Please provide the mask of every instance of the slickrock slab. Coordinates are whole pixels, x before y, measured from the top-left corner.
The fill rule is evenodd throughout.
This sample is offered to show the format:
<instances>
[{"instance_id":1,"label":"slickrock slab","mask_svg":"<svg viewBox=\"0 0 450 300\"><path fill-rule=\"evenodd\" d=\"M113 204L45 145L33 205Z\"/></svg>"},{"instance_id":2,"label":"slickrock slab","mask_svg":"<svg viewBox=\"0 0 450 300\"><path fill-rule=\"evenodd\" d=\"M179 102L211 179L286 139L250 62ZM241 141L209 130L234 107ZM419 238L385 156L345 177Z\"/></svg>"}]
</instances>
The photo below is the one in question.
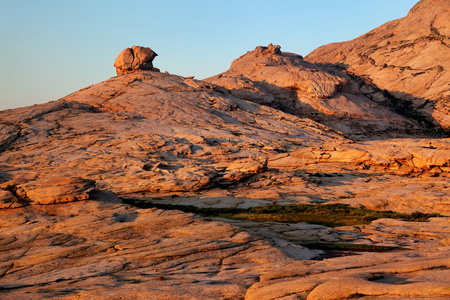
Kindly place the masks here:
<instances>
[{"instance_id":1,"label":"slickrock slab","mask_svg":"<svg viewBox=\"0 0 450 300\"><path fill-rule=\"evenodd\" d=\"M247 102L234 97L222 88L183 77L151 72L142 72L120 76L80 91L58 101L38 106L1 112L1 123L12 124L20 128L21 136L12 140L16 134L8 131L4 140L11 140L0 158L0 163L8 176L22 179L21 183L30 192L43 182L51 183L55 176L65 178L74 176L96 181L98 187L110 190L118 194L145 192L190 192L225 183L229 185L262 171L268 153L275 153L287 147L283 142L286 138L312 145L319 142L345 139L324 126L307 119L301 119L270 108ZM234 165L236 159L247 160L250 164L247 170L238 170ZM35 188L31 187L31 180L37 183ZM255 161L254 171L250 161Z\"/></svg>"},{"instance_id":2,"label":"slickrock slab","mask_svg":"<svg viewBox=\"0 0 450 300\"><path fill-rule=\"evenodd\" d=\"M237 228L221 222L207 222L195 216L177 211L166 211L155 209L138 209L122 205L107 194L97 192L98 200L80 201L56 205L32 206L0 212L0 299L34 299L43 297L55 299L129 297L133 295L139 298L163 299L171 295L184 295L191 298L220 299L241 298L249 286L254 283L257 277L272 264L292 260L267 242L253 237Z\"/></svg>"},{"instance_id":3,"label":"slickrock slab","mask_svg":"<svg viewBox=\"0 0 450 300\"><path fill-rule=\"evenodd\" d=\"M139 209L123 205L112 194L96 191L92 200L41 206L35 205L0 212L0 294L2 299L30 299L41 297L60 299L93 298L125 298L130 297L163 299L175 295L187 298L216 299L262 299L276 299L283 296L336 299L357 294L382 298L389 296L427 296L441 297L449 295L448 282L450 235L448 218L435 218L425 224L387 220L379 220L369 225L344 227L333 229L323 226L303 224L260 223L219 219L207 221L191 214L155 209ZM320 261L305 260L322 252L301 247L301 242L322 241L341 242L350 236L358 243L373 245L395 245L411 249L384 253L362 253L358 255L330 258Z\"/></svg>"},{"instance_id":4,"label":"slickrock slab","mask_svg":"<svg viewBox=\"0 0 450 300\"><path fill-rule=\"evenodd\" d=\"M346 203L356 207L380 210L389 210L412 213L417 211L450 215L449 186L450 139L397 139L391 140L350 143L346 142L328 144L318 147L299 147L292 151L279 154L266 152L267 162L267 170L262 169L242 182L237 177L235 183L224 180L228 164L222 162L214 167L217 172L215 179L210 182L210 189L195 193L184 192L168 194L159 194L149 190L144 193L132 193L127 196L158 203L185 205L192 205L200 207L236 207L243 208L274 203L281 204L310 203ZM230 170L241 163L232 163ZM178 197L170 197L174 194ZM215 188L214 183L218 184Z\"/></svg>"},{"instance_id":5,"label":"slickrock slab","mask_svg":"<svg viewBox=\"0 0 450 300\"><path fill-rule=\"evenodd\" d=\"M246 293L246 299L301 299L346 299L354 297L359 297L371 299L396 299L413 298L442 299L450 296L448 275L450 274L449 245L450 237L449 218L437 218L425 223L415 223L393 220L378 220L370 225L338 228L346 231L353 230L359 233L361 238L365 235L372 239L361 239L360 243L371 244L378 238L378 244L391 242L391 245L401 245L411 250L396 251L388 253L362 253L356 256L348 256L337 258L329 258L322 261L298 261L262 275L259 282L254 284Z\"/></svg>"}]
</instances>

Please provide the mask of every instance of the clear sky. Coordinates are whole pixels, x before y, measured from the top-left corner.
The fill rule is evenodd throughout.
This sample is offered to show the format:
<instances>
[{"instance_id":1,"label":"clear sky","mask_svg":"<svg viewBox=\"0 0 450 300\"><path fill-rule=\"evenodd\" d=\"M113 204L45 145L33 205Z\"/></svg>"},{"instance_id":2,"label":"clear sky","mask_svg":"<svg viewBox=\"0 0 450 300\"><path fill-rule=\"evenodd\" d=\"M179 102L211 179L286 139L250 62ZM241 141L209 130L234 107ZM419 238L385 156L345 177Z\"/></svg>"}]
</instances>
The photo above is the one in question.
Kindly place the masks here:
<instances>
[{"instance_id":1,"label":"clear sky","mask_svg":"<svg viewBox=\"0 0 450 300\"><path fill-rule=\"evenodd\" d=\"M260 45L281 44L281 50L305 55L321 45L353 39L391 20L405 16L418 0L288 0L272 1L260 0L163 0L159 1L73 0L0 0L0 110L31 105L55 100L80 89L115 76L114 60L123 49L135 45L151 47L158 55L154 61L154 66L170 73L202 79L226 71L233 60Z\"/></svg>"}]
</instances>

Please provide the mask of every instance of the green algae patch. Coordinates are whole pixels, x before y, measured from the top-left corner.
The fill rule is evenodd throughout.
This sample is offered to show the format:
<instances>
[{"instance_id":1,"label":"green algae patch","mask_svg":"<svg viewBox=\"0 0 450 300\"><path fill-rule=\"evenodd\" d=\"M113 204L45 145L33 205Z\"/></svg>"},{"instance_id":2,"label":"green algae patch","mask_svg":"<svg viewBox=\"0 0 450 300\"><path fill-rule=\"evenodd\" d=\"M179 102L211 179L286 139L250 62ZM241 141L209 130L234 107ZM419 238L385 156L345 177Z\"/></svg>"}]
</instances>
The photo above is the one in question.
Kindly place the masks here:
<instances>
[{"instance_id":1,"label":"green algae patch","mask_svg":"<svg viewBox=\"0 0 450 300\"><path fill-rule=\"evenodd\" d=\"M410 214L387 211L380 211L356 208L346 204L317 204L273 205L267 205L242 209L238 208L212 208L198 207L190 205L179 205L161 204L135 199L122 199L123 202L141 208L152 208L154 207L167 210L180 210L184 212L196 214L207 217L216 217L263 222L271 222L298 223L303 222L323 225L332 227L358 225L363 224L369 224L376 219L387 218L398 219L408 221L421 222L426 221L431 217L439 217L439 214L427 214L419 212L415 212Z\"/></svg>"}]
</instances>

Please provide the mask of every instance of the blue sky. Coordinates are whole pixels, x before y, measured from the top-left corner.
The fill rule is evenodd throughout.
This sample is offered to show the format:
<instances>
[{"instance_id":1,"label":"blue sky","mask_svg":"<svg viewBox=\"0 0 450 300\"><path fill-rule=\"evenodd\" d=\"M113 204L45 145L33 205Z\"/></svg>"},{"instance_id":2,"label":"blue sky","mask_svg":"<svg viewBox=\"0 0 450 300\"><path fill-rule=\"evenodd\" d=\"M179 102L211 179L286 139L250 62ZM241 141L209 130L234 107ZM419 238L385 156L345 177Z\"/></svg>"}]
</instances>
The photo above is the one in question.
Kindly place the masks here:
<instances>
[{"instance_id":1,"label":"blue sky","mask_svg":"<svg viewBox=\"0 0 450 300\"><path fill-rule=\"evenodd\" d=\"M202 79L227 70L233 60L260 45L281 44L281 50L305 55L321 45L353 39L388 21L405 16L418 0L318 0L252 1L238 0L220 1L210 0L170 1L62 0L0 0L0 110L42 103L58 99L82 88L115 76L114 60L123 49L135 45L151 47L159 56L154 59L154 66L170 73Z\"/></svg>"}]
</instances>

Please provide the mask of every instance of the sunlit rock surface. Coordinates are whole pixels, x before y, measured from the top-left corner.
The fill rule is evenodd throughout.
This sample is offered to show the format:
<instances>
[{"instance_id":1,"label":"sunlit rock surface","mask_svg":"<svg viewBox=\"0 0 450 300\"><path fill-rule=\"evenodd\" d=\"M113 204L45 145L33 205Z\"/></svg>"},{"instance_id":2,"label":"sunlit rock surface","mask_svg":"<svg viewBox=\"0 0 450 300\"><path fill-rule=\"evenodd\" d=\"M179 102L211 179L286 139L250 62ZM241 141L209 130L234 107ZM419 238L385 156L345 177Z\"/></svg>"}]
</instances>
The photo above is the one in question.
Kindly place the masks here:
<instances>
[{"instance_id":1,"label":"sunlit rock surface","mask_svg":"<svg viewBox=\"0 0 450 300\"><path fill-rule=\"evenodd\" d=\"M329 44L316 49L305 58L310 62L324 64L330 69L337 66L361 78L366 78L380 89L386 90L393 96L406 101L400 103L399 108L416 110L446 129L450 127L449 113L450 109L450 48L450 2L446 0L424 0L417 3L410 11L406 17L389 22L351 41ZM374 90L370 87L366 87L364 93L374 101L394 104L391 99L381 92Z\"/></svg>"},{"instance_id":2,"label":"sunlit rock surface","mask_svg":"<svg viewBox=\"0 0 450 300\"><path fill-rule=\"evenodd\" d=\"M153 69L123 74L83 89L54 102L0 112L0 299L7 299L324 299L400 299L411 298L444 299L449 297L450 209L450 138L434 136L417 120L397 114L387 106L378 105L366 95L368 85L342 73L335 75L329 70L304 61L300 55L282 52L280 46L259 47L236 60L228 71L205 81L162 73ZM176 210L144 209L125 204L130 199L143 203L190 205L206 208L244 208L269 204L299 204L345 203L355 207L402 212L438 213L442 215L425 222L379 219L369 224L337 227L303 223L256 222L194 215ZM309 243L347 243L390 248L384 252L341 251L337 253L312 248Z\"/></svg>"},{"instance_id":3,"label":"sunlit rock surface","mask_svg":"<svg viewBox=\"0 0 450 300\"><path fill-rule=\"evenodd\" d=\"M116 71L117 75L121 75L140 71L157 70L156 68L153 68L153 60L157 55L154 51L147 47L135 46L130 47L132 48L127 48L122 51L116 59L114 63L114 67L116 67Z\"/></svg>"},{"instance_id":4,"label":"sunlit rock surface","mask_svg":"<svg viewBox=\"0 0 450 300\"><path fill-rule=\"evenodd\" d=\"M271 44L267 47L260 46L233 61L229 70L213 77L205 79L209 82L228 88L234 96L257 103L275 108L300 117L306 117L317 121L343 133L356 137L384 136L391 137L418 131L421 126L414 120L405 118L395 113L364 96L360 91L359 84L348 76L337 76L332 74L325 69L306 61L299 55L280 51L280 46L275 46Z\"/></svg>"}]
</instances>

